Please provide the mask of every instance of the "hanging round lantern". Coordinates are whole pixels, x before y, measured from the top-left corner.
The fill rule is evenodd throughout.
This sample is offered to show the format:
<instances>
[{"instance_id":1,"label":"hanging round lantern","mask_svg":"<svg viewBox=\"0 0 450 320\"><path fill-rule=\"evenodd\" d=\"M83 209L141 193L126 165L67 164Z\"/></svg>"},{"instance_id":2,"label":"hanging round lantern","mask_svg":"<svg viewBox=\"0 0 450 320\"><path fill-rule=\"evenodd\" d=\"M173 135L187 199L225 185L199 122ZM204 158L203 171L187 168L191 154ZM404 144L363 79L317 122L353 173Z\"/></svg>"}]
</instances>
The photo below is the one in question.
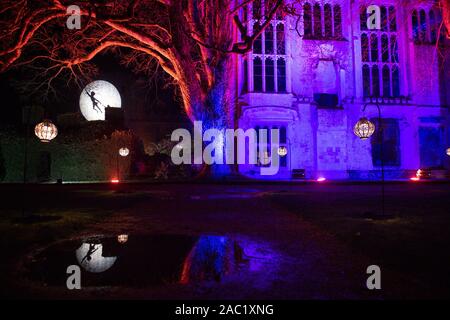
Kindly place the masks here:
<instances>
[{"instance_id":1,"label":"hanging round lantern","mask_svg":"<svg viewBox=\"0 0 450 320\"><path fill-rule=\"evenodd\" d=\"M47 143L54 139L57 136L58 132L57 127L49 120L44 120L44 121L40 123L35 126L35 135L43 142Z\"/></svg>"},{"instance_id":2,"label":"hanging round lantern","mask_svg":"<svg viewBox=\"0 0 450 320\"><path fill-rule=\"evenodd\" d=\"M277 152L279 156L283 157L287 155L288 151L286 147L285 146L281 146L278 148L278 152Z\"/></svg>"},{"instance_id":3,"label":"hanging round lantern","mask_svg":"<svg viewBox=\"0 0 450 320\"><path fill-rule=\"evenodd\" d=\"M117 236L117 239L118 243L123 244L127 242L128 240L128 235L126 234L121 234Z\"/></svg>"},{"instance_id":4,"label":"hanging round lantern","mask_svg":"<svg viewBox=\"0 0 450 320\"><path fill-rule=\"evenodd\" d=\"M365 140L372 136L375 131L375 125L370 121L367 118L363 117L355 124L354 129L354 134L360 138L361 140Z\"/></svg>"},{"instance_id":5,"label":"hanging round lantern","mask_svg":"<svg viewBox=\"0 0 450 320\"><path fill-rule=\"evenodd\" d=\"M450 148L447 148L446 153L449 157L450 155Z\"/></svg>"},{"instance_id":6,"label":"hanging round lantern","mask_svg":"<svg viewBox=\"0 0 450 320\"><path fill-rule=\"evenodd\" d=\"M128 148L124 147L123 147L119 149L119 155L123 157L125 157L129 155L130 150Z\"/></svg>"}]
</instances>

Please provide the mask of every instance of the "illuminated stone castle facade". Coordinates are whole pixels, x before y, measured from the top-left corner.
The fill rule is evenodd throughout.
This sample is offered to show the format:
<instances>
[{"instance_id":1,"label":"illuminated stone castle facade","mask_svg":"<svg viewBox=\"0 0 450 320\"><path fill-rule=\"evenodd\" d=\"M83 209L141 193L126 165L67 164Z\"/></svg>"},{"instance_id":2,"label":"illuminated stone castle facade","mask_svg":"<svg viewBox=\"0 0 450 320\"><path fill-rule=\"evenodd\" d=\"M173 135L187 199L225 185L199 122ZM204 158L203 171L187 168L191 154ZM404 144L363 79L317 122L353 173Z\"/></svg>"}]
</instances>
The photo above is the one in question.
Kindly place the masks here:
<instances>
[{"instance_id":1,"label":"illuminated stone castle facade","mask_svg":"<svg viewBox=\"0 0 450 320\"><path fill-rule=\"evenodd\" d=\"M387 179L409 178L418 169L435 169L436 174L449 168L449 157L445 154L450 142L448 130L448 106L450 102L450 86L448 74L450 70L448 41L444 40L439 8L433 6L433 1L360 1L343 0L339 1L304 1L302 5L297 5L299 16L277 16L254 44L252 52L237 60L238 79L237 83L239 119L237 125L241 128L279 128L281 143L288 150L287 155L281 158L281 168L276 176L263 178L291 179L293 172L312 180L321 177L329 179L378 179L381 162L379 139L361 140L353 134L353 127L360 117L367 116L377 125L378 110L374 104L368 105L365 114L361 111L365 103L378 103L381 109L384 132L383 143L384 161ZM372 4L380 6L380 29L368 29L366 7ZM261 8L248 6L239 13L251 31L255 17L264 12L264 3ZM260 179L258 165L241 165L238 171L247 176ZM440 37L441 48L435 45Z\"/></svg>"}]
</instances>

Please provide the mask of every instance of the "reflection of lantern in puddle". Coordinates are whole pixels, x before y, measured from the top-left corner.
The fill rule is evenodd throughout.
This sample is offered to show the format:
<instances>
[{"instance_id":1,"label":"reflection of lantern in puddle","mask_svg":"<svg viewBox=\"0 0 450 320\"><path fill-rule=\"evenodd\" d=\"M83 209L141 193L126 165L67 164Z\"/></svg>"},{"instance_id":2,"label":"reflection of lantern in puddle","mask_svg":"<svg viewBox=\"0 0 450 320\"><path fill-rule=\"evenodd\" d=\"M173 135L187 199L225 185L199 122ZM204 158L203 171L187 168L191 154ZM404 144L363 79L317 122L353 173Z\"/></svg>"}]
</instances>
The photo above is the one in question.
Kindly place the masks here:
<instances>
[{"instance_id":1,"label":"reflection of lantern in puddle","mask_svg":"<svg viewBox=\"0 0 450 320\"><path fill-rule=\"evenodd\" d=\"M105 257L102 255L103 251L103 245L94 243L83 243L76 251L76 255L78 262L86 271L94 273L100 273L105 271L111 268L116 261L117 257Z\"/></svg>"},{"instance_id":2,"label":"reflection of lantern in puddle","mask_svg":"<svg viewBox=\"0 0 450 320\"><path fill-rule=\"evenodd\" d=\"M185 284L189 283L193 281L212 280L220 281L223 276L229 274L237 265L239 263L243 261L243 253L242 249L236 242L225 237L215 236L201 236L194 246L185 260L183 265L180 283Z\"/></svg>"},{"instance_id":3,"label":"reflection of lantern in puddle","mask_svg":"<svg viewBox=\"0 0 450 320\"><path fill-rule=\"evenodd\" d=\"M128 235L126 234L121 234L117 236L117 239L118 243L123 244L127 242L128 240Z\"/></svg>"}]
</instances>

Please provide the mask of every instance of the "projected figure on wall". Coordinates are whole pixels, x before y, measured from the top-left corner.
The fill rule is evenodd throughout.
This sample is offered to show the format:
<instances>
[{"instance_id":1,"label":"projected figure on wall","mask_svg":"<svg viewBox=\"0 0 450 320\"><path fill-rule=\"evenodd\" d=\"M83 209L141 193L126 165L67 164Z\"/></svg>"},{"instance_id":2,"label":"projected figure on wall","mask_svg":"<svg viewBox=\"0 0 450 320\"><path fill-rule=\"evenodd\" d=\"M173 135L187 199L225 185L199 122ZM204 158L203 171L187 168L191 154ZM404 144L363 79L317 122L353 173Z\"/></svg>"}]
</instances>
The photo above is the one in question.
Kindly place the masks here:
<instances>
[{"instance_id":1,"label":"projected figure on wall","mask_svg":"<svg viewBox=\"0 0 450 320\"><path fill-rule=\"evenodd\" d=\"M93 107L93 111L94 110L101 113L102 111L98 104L101 103L98 99L95 98L95 92L93 91L89 94L90 93L86 90L87 95L89 96L92 102Z\"/></svg>"},{"instance_id":2,"label":"projected figure on wall","mask_svg":"<svg viewBox=\"0 0 450 320\"><path fill-rule=\"evenodd\" d=\"M85 119L89 121L106 121L106 108L121 108L121 98L117 89L109 82L102 80L97 80L88 84L82 91L80 95L79 106L80 104L80 110Z\"/></svg>"}]
</instances>

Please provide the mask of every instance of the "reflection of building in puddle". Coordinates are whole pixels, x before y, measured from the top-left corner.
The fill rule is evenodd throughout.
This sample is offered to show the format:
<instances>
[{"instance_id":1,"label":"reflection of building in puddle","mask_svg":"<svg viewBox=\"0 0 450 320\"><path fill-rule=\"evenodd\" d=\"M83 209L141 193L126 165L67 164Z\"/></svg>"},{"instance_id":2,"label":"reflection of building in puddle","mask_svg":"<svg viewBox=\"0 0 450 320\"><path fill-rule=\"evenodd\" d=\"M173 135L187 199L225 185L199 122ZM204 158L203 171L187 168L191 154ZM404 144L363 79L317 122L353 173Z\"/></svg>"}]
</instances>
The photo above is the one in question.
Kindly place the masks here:
<instances>
[{"instance_id":1,"label":"reflection of building in puddle","mask_svg":"<svg viewBox=\"0 0 450 320\"><path fill-rule=\"evenodd\" d=\"M83 243L76 251L76 255L78 262L86 271L96 273L100 273L105 271L111 268L116 261L117 257L105 257L102 255L103 251L103 244Z\"/></svg>"},{"instance_id":2,"label":"reflection of building in puddle","mask_svg":"<svg viewBox=\"0 0 450 320\"><path fill-rule=\"evenodd\" d=\"M217 281L220 281L222 277L230 273L237 267L239 263L243 262L243 251L236 241L224 237L216 236L201 236L192 249L184 261L180 281L180 283L185 284L196 281L209 280L213 279Z\"/></svg>"}]
</instances>

